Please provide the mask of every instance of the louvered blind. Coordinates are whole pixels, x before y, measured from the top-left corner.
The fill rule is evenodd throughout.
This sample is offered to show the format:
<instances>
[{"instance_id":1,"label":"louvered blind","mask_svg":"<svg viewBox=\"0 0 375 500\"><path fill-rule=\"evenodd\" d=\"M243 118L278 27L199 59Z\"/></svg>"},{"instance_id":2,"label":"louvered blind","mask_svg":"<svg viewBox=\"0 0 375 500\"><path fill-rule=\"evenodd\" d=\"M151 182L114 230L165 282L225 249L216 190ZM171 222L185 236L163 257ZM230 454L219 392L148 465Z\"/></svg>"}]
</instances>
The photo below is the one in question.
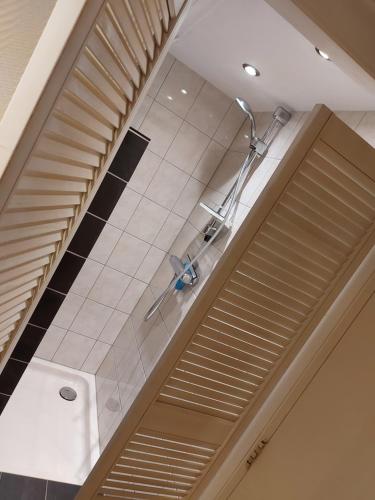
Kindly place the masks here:
<instances>
[{"instance_id":1,"label":"louvered blind","mask_svg":"<svg viewBox=\"0 0 375 500\"><path fill-rule=\"evenodd\" d=\"M34 300L49 274L63 246L72 233L92 191L97 188L108 166L108 161L121 131L128 127L129 115L176 22L174 3L163 0L106 0L103 5L66 80L17 181L8 196L6 182L0 183L0 188L7 201L0 214L0 358L28 312L36 305ZM15 164L7 168L16 168Z\"/></svg>"},{"instance_id":2,"label":"louvered blind","mask_svg":"<svg viewBox=\"0 0 375 500\"><path fill-rule=\"evenodd\" d=\"M295 354L373 244L375 231L375 151L324 107L319 107L300 134L236 236L162 358L79 495L79 499L98 498L199 498L198 492L235 440L235 432L252 418L261 403Z\"/></svg>"}]
</instances>

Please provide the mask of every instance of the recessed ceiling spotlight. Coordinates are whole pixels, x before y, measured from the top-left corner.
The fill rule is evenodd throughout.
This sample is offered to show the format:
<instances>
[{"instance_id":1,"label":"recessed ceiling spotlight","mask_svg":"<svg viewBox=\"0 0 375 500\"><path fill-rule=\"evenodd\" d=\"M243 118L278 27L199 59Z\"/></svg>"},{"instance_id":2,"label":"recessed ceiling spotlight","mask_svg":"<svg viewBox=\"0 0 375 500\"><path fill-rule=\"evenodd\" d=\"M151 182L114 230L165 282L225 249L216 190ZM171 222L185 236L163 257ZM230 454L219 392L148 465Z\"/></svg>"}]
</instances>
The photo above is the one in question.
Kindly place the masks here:
<instances>
[{"instance_id":1,"label":"recessed ceiling spotlight","mask_svg":"<svg viewBox=\"0 0 375 500\"><path fill-rule=\"evenodd\" d=\"M185 95L189 93L188 92L186 89L182 88L181 91L181 93Z\"/></svg>"},{"instance_id":2,"label":"recessed ceiling spotlight","mask_svg":"<svg viewBox=\"0 0 375 500\"><path fill-rule=\"evenodd\" d=\"M173 101L173 97L169 95L167 95L167 99L171 101Z\"/></svg>"},{"instance_id":3,"label":"recessed ceiling spotlight","mask_svg":"<svg viewBox=\"0 0 375 500\"><path fill-rule=\"evenodd\" d=\"M320 56L325 60L330 61L330 59L329 55L325 52L316 47L315 48L315 49L319 56Z\"/></svg>"},{"instance_id":4,"label":"recessed ceiling spotlight","mask_svg":"<svg viewBox=\"0 0 375 500\"><path fill-rule=\"evenodd\" d=\"M244 70L245 70L248 75L253 76L259 76L260 74L259 70L253 66L249 64L245 63L242 66Z\"/></svg>"}]
</instances>

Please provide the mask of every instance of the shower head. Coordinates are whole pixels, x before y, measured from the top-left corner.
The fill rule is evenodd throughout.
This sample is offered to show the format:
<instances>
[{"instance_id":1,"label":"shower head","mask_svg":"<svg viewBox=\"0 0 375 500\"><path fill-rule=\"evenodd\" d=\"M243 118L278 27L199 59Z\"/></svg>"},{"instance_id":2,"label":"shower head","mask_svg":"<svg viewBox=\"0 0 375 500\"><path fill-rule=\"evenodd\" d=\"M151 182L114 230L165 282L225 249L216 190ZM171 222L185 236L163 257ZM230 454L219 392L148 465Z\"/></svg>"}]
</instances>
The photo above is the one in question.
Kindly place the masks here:
<instances>
[{"instance_id":1,"label":"shower head","mask_svg":"<svg viewBox=\"0 0 375 500\"><path fill-rule=\"evenodd\" d=\"M242 110L242 111L246 113L251 123L251 140L254 139L255 135L256 127L255 118L248 102L243 99L239 97L236 97L236 101Z\"/></svg>"}]
</instances>

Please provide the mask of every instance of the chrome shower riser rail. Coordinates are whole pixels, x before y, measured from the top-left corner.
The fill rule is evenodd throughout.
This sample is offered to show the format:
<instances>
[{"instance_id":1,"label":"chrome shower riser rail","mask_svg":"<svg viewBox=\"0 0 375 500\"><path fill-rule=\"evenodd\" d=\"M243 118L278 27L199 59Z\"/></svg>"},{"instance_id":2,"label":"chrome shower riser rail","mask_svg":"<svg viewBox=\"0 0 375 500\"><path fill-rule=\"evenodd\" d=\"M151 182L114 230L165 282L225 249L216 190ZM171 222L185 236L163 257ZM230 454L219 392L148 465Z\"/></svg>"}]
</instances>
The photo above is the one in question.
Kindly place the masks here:
<instances>
[{"instance_id":1,"label":"chrome shower riser rail","mask_svg":"<svg viewBox=\"0 0 375 500\"><path fill-rule=\"evenodd\" d=\"M214 223L219 225L210 239L204 243L199 251L190 262L190 267L196 266L200 258L215 241L228 221L233 208L245 184L245 181L249 179L254 170L252 168L257 160L262 159L266 156L268 149L281 129L290 119L290 113L282 107L277 107L273 114L273 120L263 135L261 139L253 138L250 145L250 150L241 168L238 176L230 191L225 198L220 210L225 208L225 214L220 221L214 218ZM176 284L182 277L185 271L177 275L173 278L167 287L157 299L144 316L145 321L149 320L156 312L169 295L175 288ZM257 145L261 146L261 150L258 146Z\"/></svg>"}]
</instances>

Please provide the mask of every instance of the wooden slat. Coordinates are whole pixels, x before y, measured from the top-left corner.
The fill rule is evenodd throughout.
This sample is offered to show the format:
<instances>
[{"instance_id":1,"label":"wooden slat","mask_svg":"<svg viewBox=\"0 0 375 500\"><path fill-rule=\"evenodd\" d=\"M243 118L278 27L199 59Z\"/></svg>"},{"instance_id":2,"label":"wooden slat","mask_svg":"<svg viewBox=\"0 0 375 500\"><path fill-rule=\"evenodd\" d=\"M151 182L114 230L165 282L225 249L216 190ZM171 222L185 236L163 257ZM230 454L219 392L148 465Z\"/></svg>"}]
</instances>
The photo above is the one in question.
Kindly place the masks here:
<instances>
[{"instance_id":1,"label":"wooden slat","mask_svg":"<svg viewBox=\"0 0 375 500\"><path fill-rule=\"evenodd\" d=\"M78 179L92 180L94 176L94 171L95 167L90 166L88 167L75 165L70 163L66 163L50 158L33 156L25 169L27 173L39 174L43 174L46 176L56 178L54 177L62 178L60 177L71 179L77 178Z\"/></svg>"},{"instance_id":2,"label":"wooden slat","mask_svg":"<svg viewBox=\"0 0 375 500\"><path fill-rule=\"evenodd\" d=\"M47 209L28 211L6 212L0 218L0 227L9 228L27 224L58 220L71 218L75 216L74 207L54 208L50 207Z\"/></svg>"},{"instance_id":3,"label":"wooden slat","mask_svg":"<svg viewBox=\"0 0 375 500\"><path fill-rule=\"evenodd\" d=\"M145 0L145 5L149 13L150 19L151 20L154 34L154 36L158 45L162 44L161 43L162 35L162 30L161 21L158 10L155 0Z\"/></svg>"},{"instance_id":4,"label":"wooden slat","mask_svg":"<svg viewBox=\"0 0 375 500\"><path fill-rule=\"evenodd\" d=\"M133 87L118 61L115 57L103 33L99 31L95 31L91 35L88 41L88 47L90 51L111 77L116 82L119 89L129 100L133 100ZM98 83L95 79L91 82L100 89ZM125 100L124 104L120 111L124 113L125 111ZM102 95L106 95L104 91Z\"/></svg>"},{"instance_id":5,"label":"wooden slat","mask_svg":"<svg viewBox=\"0 0 375 500\"><path fill-rule=\"evenodd\" d=\"M43 178L36 176L23 176L20 181L18 187L19 191L33 191L37 192L39 191L43 194L48 191L53 192L81 193L86 192L87 188L87 183L84 181L65 179L47 178Z\"/></svg>"},{"instance_id":6,"label":"wooden slat","mask_svg":"<svg viewBox=\"0 0 375 500\"><path fill-rule=\"evenodd\" d=\"M4 243L15 241L32 237L39 235L40 236L49 233L60 231L60 232L68 227L68 222L65 220L59 220L53 222L41 224L37 224L30 226L26 226L18 228L12 229L2 230L1 233L2 242Z\"/></svg>"},{"instance_id":7,"label":"wooden slat","mask_svg":"<svg viewBox=\"0 0 375 500\"><path fill-rule=\"evenodd\" d=\"M140 71L133 58L123 41L116 27L115 19L113 15L113 11L109 8L104 12L98 22L107 39L121 62L125 70L137 88L139 87L141 78Z\"/></svg>"},{"instance_id":8,"label":"wooden slat","mask_svg":"<svg viewBox=\"0 0 375 500\"><path fill-rule=\"evenodd\" d=\"M79 147L71 142L65 141L62 136L52 135L45 135L40 141L37 146L37 152L42 154L45 150L46 153L53 151L55 156L59 156L73 162L76 161L92 166L97 167L100 165L100 153L94 153Z\"/></svg>"},{"instance_id":9,"label":"wooden slat","mask_svg":"<svg viewBox=\"0 0 375 500\"><path fill-rule=\"evenodd\" d=\"M169 12L167 0L158 0L159 2L160 7L161 11L163 26L164 26L164 30L167 31L169 27L169 21L170 17L169 16Z\"/></svg>"},{"instance_id":10,"label":"wooden slat","mask_svg":"<svg viewBox=\"0 0 375 500\"><path fill-rule=\"evenodd\" d=\"M48 131L52 133L57 134L64 137L65 139L77 144L81 147L86 148L94 152L105 154L106 150L106 141L96 138L85 131L80 127L78 123L74 127L74 122L69 123L69 120L59 113L49 119L46 125Z\"/></svg>"},{"instance_id":11,"label":"wooden slat","mask_svg":"<svg viewBox=\"0 0 375 500\"><path fill-rule=\"evenodd\" d=\"M97 87L101 89L102 92L105 92L106 96L110 101L113 107L117 108L122 113L124 113L126 109L126 101L124 96L120 94L120 89L115 87L100 69L99 62L91 50L87 48L84 56L80 60L76 67Z\"/></svg>"},{"instance_id":12,"label":"wooden slat","mask_svg":"<svg viewBox=\"0 0 375 500\"><path fill-rule=\"evenodd\" d=\"M48 257L43 257L38 259L29 261L27 263L0 273L0 283L5 285L3 286L8 286L12 284L17 278L22 279L30 271L42 270L49 262Z\"/></svg>"},{"instance_id":13,"label":"wooden slat","mask_svg":"<svg viewBox=\"0 0 375 500\"><path fill-rule=\"evenodd\" d=\"M113 12L114 12L115 18L121 29L123 34L132 50L143 73L146 74L148 65L147 56L142 46L141 42L131 18L128 11L123 2L119 2L115 0L111 0L109 4Z\"/></svg>"},{"instance_id":14,"label":"wooden slat","mask_svg":"<svg viewBox=\"0 0 375 500\"><path fill-rule=\"evenodd\" d=\"M97 118L86 110L83 101L82 103L72 94L67 89L56 104L56 110L61 113L68 116L73 120L79 123L84 127L88 129L91 133L108 141L112 141L113 137L113 128Z\"/></svg>"},{"instance_id":15,"label":"wooden slat","mask_svg":"<svg viewBox=\"0 0 375 500\"><path fill-rule=\"evenodd\" d=\"M100 120L112 127L118 128L120 124L120 116L107 103L104 96L90 81L85 75L76 68L75 73L71 76L66 85L66 90L72 95L80 101L82 101L83 105L95 116Z\"/></svg>"},{"instance_id":16,"label":"wooden slat","mask_svg":"<svg viewBox=\"0 0 375 500\"><path fill-rule=\"evenodd\" d=\"M147 50L149 56L152 61L154 57L155 47L150 27L148 23L142 2L138 0L128 0L130 6L132 10L134 16L138 25L139 30L143 39L144 44Z\"/></svg>"},{"instance_id":17,"label":"wooden slat","mask_svg":"<svg viewBox=\"0 0 375 500\"><path fill-rule=\"evenodd\" d=\"M32 293L29 294L30 291L34 289L37 285L37 280L31 280L22 286L15 288L7 293L2 295L0 298L0 304L10 304L11 300L16 300L15 304L21 301L21 296L22 297L24 293L27 293L29 299L32 295Z\"/></svg>"}]
</instances>

